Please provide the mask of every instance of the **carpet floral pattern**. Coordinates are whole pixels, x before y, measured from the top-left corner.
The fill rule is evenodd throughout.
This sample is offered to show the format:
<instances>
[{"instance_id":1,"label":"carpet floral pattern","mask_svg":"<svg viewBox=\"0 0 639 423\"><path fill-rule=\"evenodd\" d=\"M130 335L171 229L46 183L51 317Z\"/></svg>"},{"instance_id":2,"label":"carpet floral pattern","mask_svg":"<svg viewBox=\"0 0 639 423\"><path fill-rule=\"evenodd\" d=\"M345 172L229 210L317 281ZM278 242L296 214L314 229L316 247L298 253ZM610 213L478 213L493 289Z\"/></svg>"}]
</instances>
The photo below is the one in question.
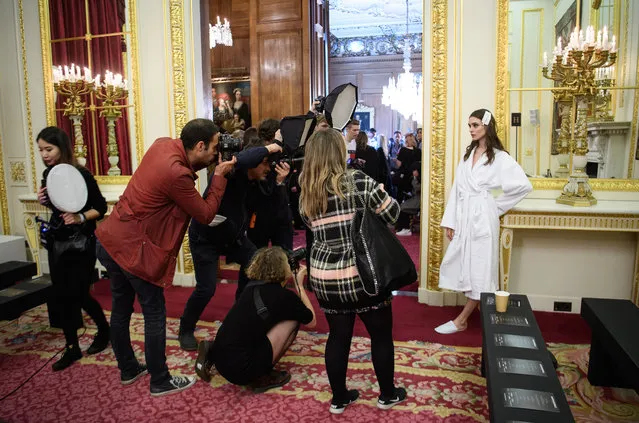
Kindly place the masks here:
<instances>
[{"instance_id":1,"label":"carpet floral pattern","mask_svg":"<svg viewBox=\"0 0 639 423\"><path fill-rule=\"evenodd\" d=\"M479 348L454 347L417 341L396 343L396 382L408 389L409 399L389 411L378 410L375 405L378 392L370 358L370 341L365 338L354 338L349 366L349 388L360 390L361 398L340 416L331 416L328 411L331 396L323 358L327 335L301 331L296 342L277 367L291 371L293 380L283 387L260 395L230 384L216 374L208 387L202 380L186 392L153 399L149 394L148 376L128 387L119 385L119 374L111 347L96 356L87 356L64 372L52 373L49 363L20 390L0 403L0 420L11 422L36 422L203 421L245 422L250 421L291 421L306 422L332 420L343 422L424 422L487 422L488 414L485 381L479 373L481 353ZM560 379L577 422L639 421L639 397L634 391L593 387L587 382L588 345L551 344L551 348L560 363ZM49 329L45 306L30 311L17 322L0 325L0 397L5 396L31 375L65 345L60 330ZM178 319L169 319L167 329L167 361L172 374L192 375L195 353L181 351L177 341ZM135 353L144 362L142 315L134 314L130 324ZM196 333L198 339L213 338L220 323L202 323ZM88 320L86 334L81 337L81 348L86 351L96 330Z\"/></svg>"}]
</instances>

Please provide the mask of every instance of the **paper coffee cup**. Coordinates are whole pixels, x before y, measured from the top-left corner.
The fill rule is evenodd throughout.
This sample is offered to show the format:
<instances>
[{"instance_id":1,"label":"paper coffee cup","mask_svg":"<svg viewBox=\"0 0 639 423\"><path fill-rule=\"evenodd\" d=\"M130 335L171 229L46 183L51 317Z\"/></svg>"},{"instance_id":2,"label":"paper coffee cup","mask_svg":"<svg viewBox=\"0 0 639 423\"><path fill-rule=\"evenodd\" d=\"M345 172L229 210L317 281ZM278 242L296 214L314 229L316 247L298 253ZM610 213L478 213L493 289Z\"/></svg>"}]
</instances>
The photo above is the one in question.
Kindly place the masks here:
<instances>
[{"instance_id":1,"label":"paper coffee cup","mask_svg":"<svg viewBox=\"0 0 639 423\"><path fill-rule=\"evenodd\" d=\"M508 303L509 299L509 293L505 291L496 291L495 293L495 297L496 311L499 312L506 312L507 310Z\"/></svg>"}]
</instances>

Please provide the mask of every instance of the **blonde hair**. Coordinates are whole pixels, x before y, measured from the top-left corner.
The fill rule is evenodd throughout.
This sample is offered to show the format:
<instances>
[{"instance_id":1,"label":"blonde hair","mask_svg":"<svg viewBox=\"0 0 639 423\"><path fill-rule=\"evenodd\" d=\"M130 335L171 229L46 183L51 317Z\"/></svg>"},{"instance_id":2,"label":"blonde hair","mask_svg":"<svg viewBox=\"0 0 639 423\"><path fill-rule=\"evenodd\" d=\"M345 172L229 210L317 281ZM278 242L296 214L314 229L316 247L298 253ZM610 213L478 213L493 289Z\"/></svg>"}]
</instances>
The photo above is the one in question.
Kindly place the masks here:
<instances>
[{"instance_id":1,"label":"blonde hair","mask_svg":"<svg viewBox=\"0 0 639 423\"><path fill-rule=\"evenodd\" d=\"M249 279L263 281L269 283L281 283L287 280L290 274L290 268L287 256L283 249L279 247L272 247L270 248L260 248L255 254L246 270L246 274Z\"/></svg>"},{"instance_id":2,"label":"blonde hair","mask_svg":"<svg viewBox=\"0 0 639 423\"><path fill-rule=\"evenodd\" d=\"M329 194L335 194L341 198L345 198L343 191L343 179L346 174L346 147L344 139L340 133L333 129L315 132L305 144L305 158L303 168L300 177L300 211L311 219L327 211Z\"/></svg>"}]
</instances>

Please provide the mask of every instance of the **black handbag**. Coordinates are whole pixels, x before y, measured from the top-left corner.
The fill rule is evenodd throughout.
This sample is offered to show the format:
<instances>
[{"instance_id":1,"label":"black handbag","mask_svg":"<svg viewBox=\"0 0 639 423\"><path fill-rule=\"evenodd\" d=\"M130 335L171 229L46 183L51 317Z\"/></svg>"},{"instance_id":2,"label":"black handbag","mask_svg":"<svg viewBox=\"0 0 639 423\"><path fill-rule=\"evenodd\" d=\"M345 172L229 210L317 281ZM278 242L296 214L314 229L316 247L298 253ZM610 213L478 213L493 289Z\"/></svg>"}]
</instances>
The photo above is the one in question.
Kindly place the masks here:
<instances>
[{"instance_id":1,"label":"black handbag","mask_svg":"<svg viewBox=\"0 0 639 423\"><path fill-rule=\"evenodd\" d=\"M370 209L357 190L353 181L352 188L354 196L358 198L362 204L362 210L356 210L351 226L351 237L355 254L356 266L365 291L370 296L375 296L397 290L416 281L417 275L415 264L399 240L382 219Z\"/></svg>"},{"instance_id":2,"label":"black handbag","mask_svg":"<svg viewBox=\"0 0 639 423\"><path fill-rule=\"evenodd\" d=\"M72 253L84 253L88 251L92 248L94 235L88 236L78 228L70 236L60 239L55 239L53 242L53 249L54 259L57 261L63 254Z\"/></svg>"}]
</instances>

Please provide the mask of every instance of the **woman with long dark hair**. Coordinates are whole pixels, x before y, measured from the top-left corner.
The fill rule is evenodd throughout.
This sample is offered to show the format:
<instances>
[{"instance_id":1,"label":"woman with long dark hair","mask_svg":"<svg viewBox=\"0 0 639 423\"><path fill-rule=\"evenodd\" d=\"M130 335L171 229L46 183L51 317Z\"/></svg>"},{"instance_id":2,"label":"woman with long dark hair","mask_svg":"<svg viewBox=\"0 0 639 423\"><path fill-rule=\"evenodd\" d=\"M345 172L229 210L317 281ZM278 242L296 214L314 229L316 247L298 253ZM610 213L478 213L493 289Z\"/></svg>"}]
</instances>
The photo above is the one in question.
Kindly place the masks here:
<instances>
[{"instance_id":1,"label":"woman with long dark hair","mask_svg":"<svg viewBox=\"0 0 639 423\"><path fill-rule=\"evenodd\" d=\"M91 296L89 291L96 262L95 237L96 221L102 218L107 210L106 200L102 195L94 177L86 168L77 164L69 137L62 129L55 127L47 127L40 132L36 138L40 154L46 167L43 176L43 185L38 192L39 202L53 211L50 220L50 237L47 241L48 257L51 279L53 286L53 301L60 311L63 329L66 341L66 349L60 360L54 363L52 367L54 371L63 370L82 357L77 334L77 316L81 315L81 309L85 310L97 325L98 330L93 342L86 352L93 355L108 347L110 336L110 329L100 304ZM83 177L87 186L88 197L86 203L78 213L62 212L54 207L49 200L45 184L47 175L51 168L62 163L73 165L77 168ZM87 241L80 247L67 248L69 238L78 236Z\"/></svg>"},{"instance_id":2,"label":"woman with long dark hair","mask_svg":"<svg viewBox=\"0 0 639 423\"><path fill-rule=\"evenodd\" d=\"M305 144L305 159L300 179L301 188L300 212L313 233L313 242L310 255L310 282L320 306L327 318L329 331L325 355L326 369L333 396L329 411L334 414L341 414L347 406L359 397L358 390L347 390L346 377L350 347L356 316L363 321L371 338L371 351L373 364L381 392L377 402L378 408L385 410L406 399L406 389L394 386L394 350L392 334L392 321L391 294L386 292L372 297L366 293L357 270L353 245L349 235L352 220L356 211L366 208L389 224L395 222L399 214L399 204L384 191L383 186L360 171L346 170L346 145L340 133L333 129L315 132Z\"/></svg>"},{"instance_id":3,"label":"woman with long dark hair","mask_svg":"<svg viewBox=\"0 0 639 423\"><path fill-rule=\"evenodd\" d=\"M532 190L532 186L520 165L506 152L497 134L496 121L487 109L478 109L470 115L468 124L472 140L457 168L453 185L441 224L450 242L440 268L439 288L464 292L468 300L462 312L453 320L439 326L435 330L443 335L466 330L468 318L479 303L481 292L494 292L498 286L498 265L499 217L507 212L520 201ZM496 189L500 189L504 192L495 199L491 192Z\"/></svg>"}]
</instances>

